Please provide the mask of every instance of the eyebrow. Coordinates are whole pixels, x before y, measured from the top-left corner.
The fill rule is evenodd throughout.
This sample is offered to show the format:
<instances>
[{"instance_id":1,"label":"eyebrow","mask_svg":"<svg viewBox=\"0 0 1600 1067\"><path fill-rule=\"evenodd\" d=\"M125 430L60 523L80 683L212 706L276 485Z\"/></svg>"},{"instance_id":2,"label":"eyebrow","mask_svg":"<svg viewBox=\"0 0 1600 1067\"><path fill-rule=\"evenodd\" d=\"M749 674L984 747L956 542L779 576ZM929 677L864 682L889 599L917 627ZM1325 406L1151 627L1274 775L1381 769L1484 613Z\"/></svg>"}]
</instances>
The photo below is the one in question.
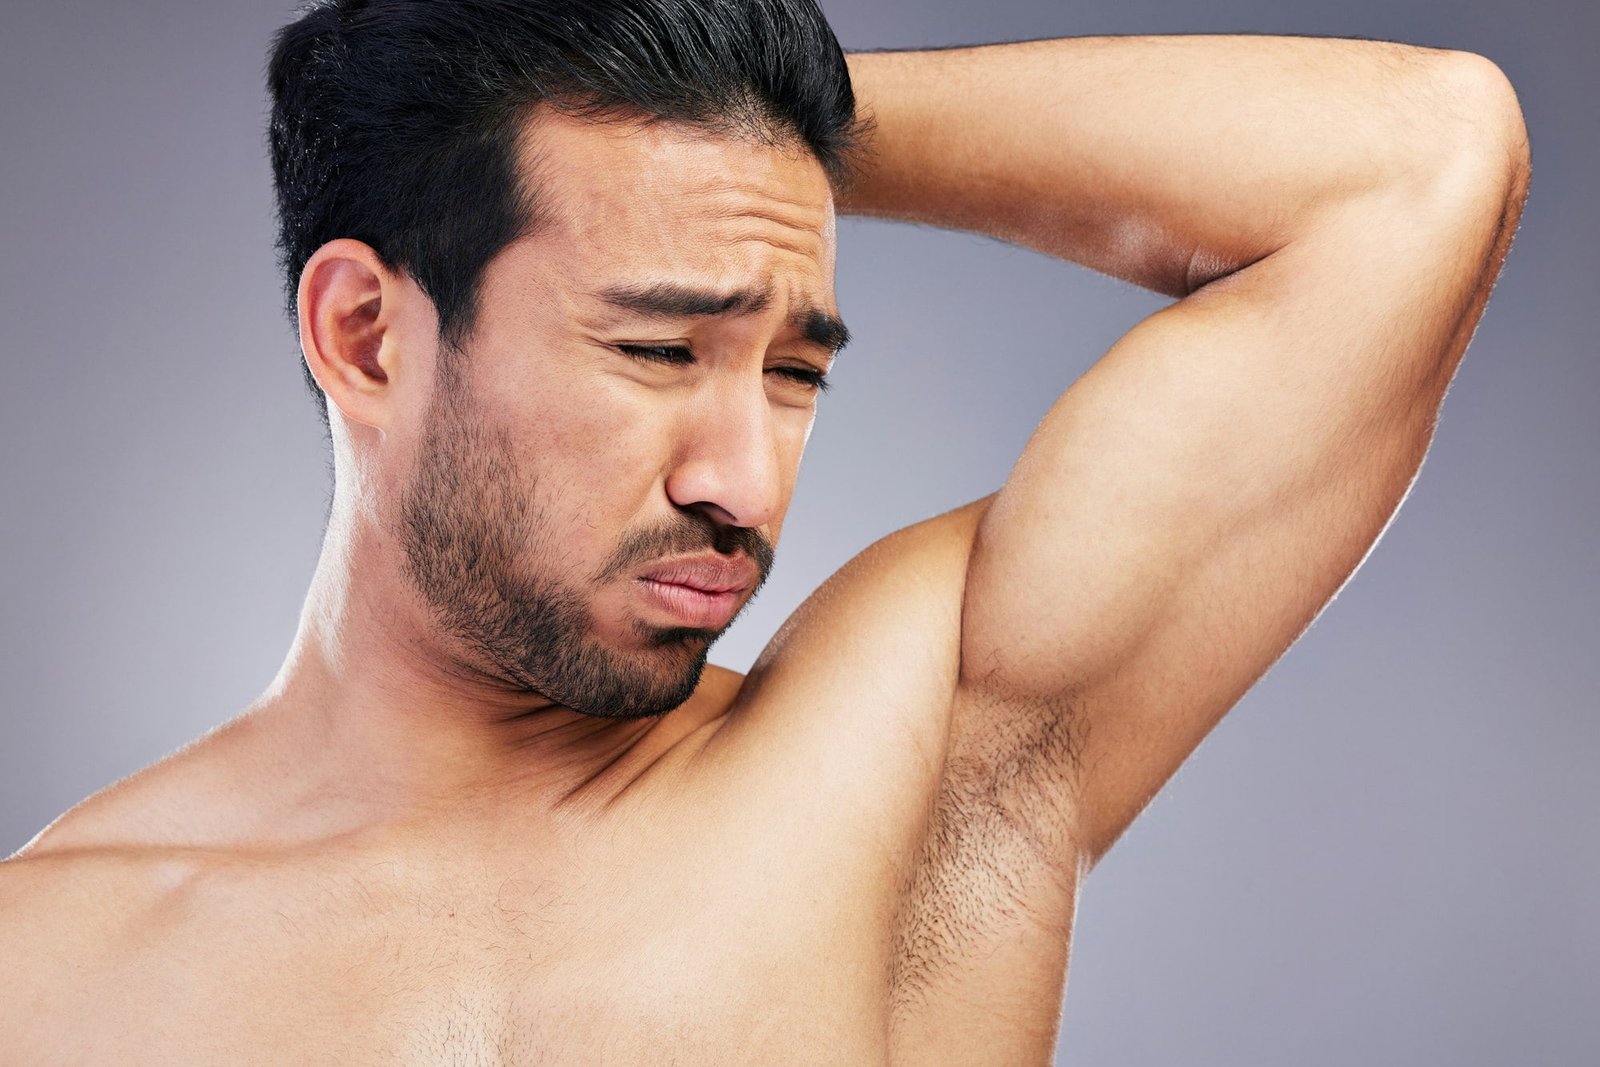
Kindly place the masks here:
<instances>
[{"instance_id":1,"label":"eyebrow","mask_svg":"<svg viewBox=\"0 0 1600 1067\"><path fill-rule=\"evenodd\" d=\"M667 282L610 286L595 294L603 301L615 307L653 318L668 319L724 315L735 316L755 313L769 306L773 297L771 287L744 288L725 293ZM823 347L835 356L849 343L851 333L840 318L809 304L797 308L788 318L788 325L796 330L808 341Z\"/></svg>"}]
</instances>

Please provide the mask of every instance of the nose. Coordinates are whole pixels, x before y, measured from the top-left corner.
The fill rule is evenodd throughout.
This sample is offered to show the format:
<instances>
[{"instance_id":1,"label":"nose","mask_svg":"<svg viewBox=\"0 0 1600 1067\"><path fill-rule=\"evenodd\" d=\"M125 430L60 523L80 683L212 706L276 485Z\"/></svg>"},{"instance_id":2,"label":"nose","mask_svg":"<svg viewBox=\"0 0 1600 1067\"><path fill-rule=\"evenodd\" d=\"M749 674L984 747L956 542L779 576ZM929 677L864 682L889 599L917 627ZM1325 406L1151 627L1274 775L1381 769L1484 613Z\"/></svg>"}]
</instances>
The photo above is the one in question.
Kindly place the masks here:
<instances>
[{"instance_id":1,"label":"nose","mask_svg":"<svg viewBox=\"0 0 1600 1067\"><path fill-rule=\"evenodd\" d=\"M781 441L771 402L760 381L736 380L730 374L725 381L703 388L688 404L681 418L679 460L667 479L668 496L681 507L703 507L720 523L748 527L766 527L775 520L782 505L783 478Z\"/></svg>"}]
</instances>

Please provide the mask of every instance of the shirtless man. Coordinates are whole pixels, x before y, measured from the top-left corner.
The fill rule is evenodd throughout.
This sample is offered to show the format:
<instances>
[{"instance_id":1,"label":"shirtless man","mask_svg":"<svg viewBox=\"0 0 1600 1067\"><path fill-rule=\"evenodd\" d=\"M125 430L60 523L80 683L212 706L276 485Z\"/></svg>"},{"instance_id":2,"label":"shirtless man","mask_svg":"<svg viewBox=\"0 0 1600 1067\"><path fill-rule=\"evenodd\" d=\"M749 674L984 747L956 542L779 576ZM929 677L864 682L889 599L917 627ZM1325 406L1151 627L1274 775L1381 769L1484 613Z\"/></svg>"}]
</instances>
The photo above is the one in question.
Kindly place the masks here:
<instances>
[{"instance_id":1,"label":"shirtless man","mask_svg":"<svg viewBox=\"0 0 1600 1067\"><path fill-rule=\"evenodd\" d=\"M1080 881L1198 742L1307 626L1358 566L1405 496L1518 222L1530 166L1515 92L1482 56L1376 42L1239 36L1069 39L844 58L810 0L640 0L625 23L596 10L552 22L514 4L475 2L321 6L281 37L270 74L286 271L305 361L329 417L337 478L327 535L294 644L269 691L218 730L68 811L0 869L0 1057L6 1064L1013 1065L1049 1063L1055 1044ZM706 663L707 650L768 574L815 411L815 384L845 337L833 291L836 210L975 230L1063 257L1176 298L1136 326L1055 402L998 492L885 537L845 565L793 613L745 676ZM535 84L596 92L608 112L535 108ZM974 352L974 375L1005 360Z\"/></svg>"}]
</instances>

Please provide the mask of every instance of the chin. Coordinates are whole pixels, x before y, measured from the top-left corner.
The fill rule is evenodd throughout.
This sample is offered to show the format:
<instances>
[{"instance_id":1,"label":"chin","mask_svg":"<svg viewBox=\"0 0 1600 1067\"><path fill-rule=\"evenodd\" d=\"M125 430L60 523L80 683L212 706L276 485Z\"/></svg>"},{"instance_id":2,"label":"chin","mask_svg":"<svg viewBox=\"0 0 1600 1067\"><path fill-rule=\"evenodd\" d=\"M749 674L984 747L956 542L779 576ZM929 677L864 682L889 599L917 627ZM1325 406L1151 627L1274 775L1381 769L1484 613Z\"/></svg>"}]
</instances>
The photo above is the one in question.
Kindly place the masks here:
<instances>
[{"instance_id":1,"label":"chin","mask_svg":"<svg viewBox=\"0 0 1600 1067\"><path fill-rule=\"evenodd\" d=\"M682 648L704 654L722 636L722 632L691 628L672 628L668 629L653 629L652 634L648 641L650 647L658 648L667 647Z\"/></svg>"}]
</instances>

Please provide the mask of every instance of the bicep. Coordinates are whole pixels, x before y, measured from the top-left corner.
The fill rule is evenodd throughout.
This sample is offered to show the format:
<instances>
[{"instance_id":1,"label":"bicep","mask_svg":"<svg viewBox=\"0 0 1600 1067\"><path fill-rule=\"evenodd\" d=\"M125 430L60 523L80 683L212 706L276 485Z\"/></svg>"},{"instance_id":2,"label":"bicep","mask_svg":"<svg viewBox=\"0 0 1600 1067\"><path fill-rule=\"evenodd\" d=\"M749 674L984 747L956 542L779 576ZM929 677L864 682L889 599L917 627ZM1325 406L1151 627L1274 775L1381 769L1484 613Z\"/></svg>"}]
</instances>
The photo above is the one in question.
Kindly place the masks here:
<instances>
[{"instance_id":1,"label":"bicep","mask_svg":"<svg viewBox=\"0 0 1600 1067\"><path fill-rule=\"evenodd\" d=\"M1078 719L1072 786L1081 846L1090 857L1101 854L1213 725L1299 636L1364 558L1403 498L1428 446L1437 410L1488 293L1483 272L1497 269L1509 237L1505 215L1486 193L1450 201L1397 192L1331 207L1315 229L1268 258L1153 314L1126 335L1052 406L978 527L968 570L962 620L960 686L1005 697L997 705L1025 709L1051 697ZM1475 188L1465 176L1439 187Z\"/></svg>"}]
</instances>

